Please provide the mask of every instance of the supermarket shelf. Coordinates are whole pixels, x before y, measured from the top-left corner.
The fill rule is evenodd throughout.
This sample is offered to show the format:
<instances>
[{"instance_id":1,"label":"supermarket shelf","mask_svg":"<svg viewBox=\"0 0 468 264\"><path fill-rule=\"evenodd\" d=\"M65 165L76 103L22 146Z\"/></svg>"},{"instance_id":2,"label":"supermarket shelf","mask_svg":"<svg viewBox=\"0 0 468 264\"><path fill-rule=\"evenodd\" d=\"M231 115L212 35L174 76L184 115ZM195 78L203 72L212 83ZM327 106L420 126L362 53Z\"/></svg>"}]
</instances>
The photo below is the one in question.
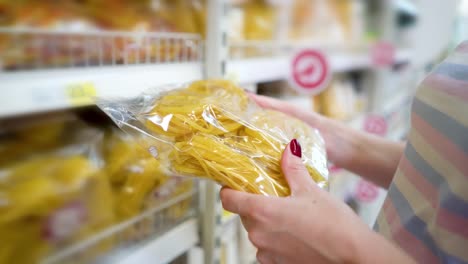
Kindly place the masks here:
<instances>
[{"instance_id":1,"label":"supermarket shelf","mask_svg":"<svg viewBox=\"0 0 468 264\"><path fill-rule=\"evenodd\" d=\"M411 95L406 92L403 92L392 97L394 98L389 98L386 103L382 105L378 111L383 113L385 114L389 114L396 111L402 107L403 106L411 103L412 97Z\"/></svg>"},{"instance_id":2,"label":"supermarket shelf","mask_svg":"<svg viewBox=\"0 0 468 264\"><path fill-rule=\"evenodd\" d=\"M288 73L290 69L290 57L286 56L279 56L277 57L265 57L257 58L235 59L228 61L226 68L226 77L237 81L241 83L252 83L265 82L279 80L288 78ZM332 71L336 73L357 70L367 69L372 67L372 61L370 55L366 53L334 52L329 54L329 60ZM396 55L395 63L401 63L409 61L411 58L411 52L408 50L399 50Z\"/></svg>"},{"instance_id":3,"label":"supermarket shelf","mask_svg":"<svg viewBox=\"0 0 468 264\"><path fill-rule=\"evenodd\" d=\"M191 219L184 222L141 248L131 253L119 261L113 262L119 264L146 263L167 263L189 250L199 242L198 231L198 224L196 219Z\"/></svg>"},{"instance_id":4,"label":"supermarket shelf","mask_svg":"<svg viewBox=\"0 0 468 264\"><path fill-rule=\"evenodd\" d=\"M166 63L160 64L138 65L107 66L71 69L59 69L0 73L0 81L2 88L2 95L0 101L0 117L6 117L16 115L63 109L71 107L89 105L93 103L93 96L132 97L146 89L176 82L187 82L202 78L202 64L198 62L185 62L183 63Z\"/></svg>"},{"instance_id":5,"label":"supermarket shelf","mask_svg":"<svg viewBox=\"0 0 468 264\"><path fill-rule=\"evenodd\" d=\"M199 241L195 207L197 190L191 190L167 199L157 206L146 211L124 222L112 226L80 242L60 250L54 254L46 258L42 263L46 264L67 263L75 262L80 263L98 262L103 263L147 263L148 261L134 261L146 258L156 261L154 263L164 263L173 259L184 252L188 251L192 247ZM192 206L184 211L179 210L178 216L174 215L174 210L182 208L186 208L188 201Z\"/></svg>"},{"instance_id":6,"label":"supermarket shelf","mask_svg":"<svg viewBox=\"0 0 468 264\"><path fill-rule=\"evenodd\" d=\"M0 117L34 113L92 104L96 96L101 97L105 96L126 97L134 96L145 89L177 82L187 82L202 78L203 41L199 35L194 34L163 32L149 32L93 31L70 31L14 27L0 27L0 36L4 41L0 58L0 82L2 86L2 96L0 100Z\"/></svg>"},{"instance_id":7,"label":"supermarket shelf","mask_svg":"<svg viewBox=\"0 0 468 264\"><path fill-rule=\"evenodd\" d=\"M226 70L226 77L237 81L241 83L254 83L265 82L284 79L287 78L287 74L289 67L289 61L287 57L278 57L276 58L258 58L240 59L232 60L227 63Z\"/></svg>"},{"instance_id":8,"label":"supermarket shelf","mask_svg":"<svg viewBox=\"0 0 468 264\"><path fill-rule=\"evenodd\" d=\"M411 61L412 57L412 53L411 50L407 49L400 49L402 50L397 50L396 54L395 63L403 63Z\"/></svg>"},{"instance_id":9,"label":"supermarket shelf","mask_svg":"<svg viewBox=\"0 0 468 264\"><path fill-rule=\"evenodd\" d=\"M404 109L409 106L412 97L406 93L402 93L387 101L388 102L380 108L375 114L384 118L388 122L389 128L386 138L397 141L402 139L408 131L408 126L404 124L397 120L395 124L393 116L398 113ZM362 130L364 125L365 120L369 113L363 113L358 115L350 120L346 122L348 126L358 130Z\"/></svg>"},{"instance_id":10,"label":"supermarket shelf","mask_svg":"<svg viewBox=\"0 0 468 264\"><path fill-rule=\"evenodd\" d=\"M228 243L232 238L236 236L237 233L238 221L240 219L238 215L231 215L222 221L221 237L221 241L225 243Z\"/></svg>"}]
</instances>

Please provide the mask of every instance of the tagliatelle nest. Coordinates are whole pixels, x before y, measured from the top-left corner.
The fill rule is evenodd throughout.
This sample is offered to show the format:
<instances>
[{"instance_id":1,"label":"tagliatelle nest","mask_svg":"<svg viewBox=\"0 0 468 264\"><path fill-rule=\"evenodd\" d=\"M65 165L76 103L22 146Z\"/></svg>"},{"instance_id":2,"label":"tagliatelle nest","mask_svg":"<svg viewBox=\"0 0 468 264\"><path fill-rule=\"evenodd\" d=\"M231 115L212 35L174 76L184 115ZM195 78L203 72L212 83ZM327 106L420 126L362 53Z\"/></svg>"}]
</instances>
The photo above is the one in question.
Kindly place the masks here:
<instances>
[{"instance_id":1,"label":"tagliatelle nest","mask_svg":"<svg viewBox=\"0 0 468 264\"><path fill-rule=\"evenodd\" d=\"M108 113L112 112L111 117L127 132L143 131L162 144L154 143L158 150L158 160L174 174L207 178L236 190L265 195L286 196L291 193L281 169L281 159L284 148L295 137L302 145L302 159L313 179L319 186L326 187L328 180L328 174L326 156L323 140L318 131L299 120L278 112L262 109L252 102L243 90L231 82L222 80L196 81L184 88L172 90L162 94L153 94L155 99L135 111L135 107L130 107L134 120L122 119L123 114L115 116L115 107L111 109L107 106L101 107ZM167 149L167 143L172 146Z\"/></svg>"}]
</instances>

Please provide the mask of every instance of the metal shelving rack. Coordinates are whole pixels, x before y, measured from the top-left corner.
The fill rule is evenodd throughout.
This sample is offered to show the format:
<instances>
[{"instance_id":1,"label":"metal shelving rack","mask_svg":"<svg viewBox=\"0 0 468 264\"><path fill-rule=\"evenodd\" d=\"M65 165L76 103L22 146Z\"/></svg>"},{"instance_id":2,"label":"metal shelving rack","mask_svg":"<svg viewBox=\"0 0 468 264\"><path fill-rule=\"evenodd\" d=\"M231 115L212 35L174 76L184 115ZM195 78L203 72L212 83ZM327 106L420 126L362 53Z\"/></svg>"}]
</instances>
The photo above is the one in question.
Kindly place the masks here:
<instances>
[{"instance_id":1,"label":"metal shelving rack","mask_svg":"<svg viewBox=\"0 0 468 264\"><path fill-rule=\"evenodd\" d=\"M131 97L148 88L173 83L187 82L204 78L230 78L250 88L261 82L285 79L289 66L289 57L295 49L307 47L321 48L311 43L294 44L281 41L228 43L225 15L233 1L222 0L207 0L208 7L206 40L195 34L107 32L101 31L79 33L29 29L0 28L0 36L14 36L18 41L27 39L38 45L47 45L47 39L53 38L61 44L55 52L67 54L62 62L46 62L39 56L23 69L0 71L2 94L0 98L0 118L91 105L95 95L106 96ZM247 245L241 243L247 238L239 228L240 224L237 217L233 216L227 220L223 220L217 185L211 182L202 181L199 185L199 201L198 210L191 211L182 221L167 224L155 231L141 245L116 254L122 263L143 263L149 260L154 263L166 263L193 249L203 252L203 258L192 258L190 263L220 263L222 244L226 245L227 255L240 256L242 263L249 263ZM334 49L324 49L331 63L332 71L336 73L357 70L368 72L368 87L380 87L389 75L388 70L372 70L369 46L357 51ZM133 226L143 219L160 219L158 215L167 208L181 200L195 197L196 193L187 193L133 219L96 236L47 259L45 263L57 263L91 247L101 239L115 234L129 226ZM404 94L395 101L384 105L380 99L381 95L379 89L372 89L373 111L390 116L395 110L408 103ZM392 40L392 7L389 1L383 1L386 6L382 6L383 13L381 21L385 40ZM411 50L403 49L397 51L397 63L411 61ZM243 49L260 48L264 51L263 55L246 58L243 54ZM75 59L76 45L83 49L78 51L85 54L84 61ZM363 117L359 116L349 123L353 126L361 127ZM395 130L391 137L399 138L406 131L404 127ZM221 239L226 234L237 239ZM168 51L179 53L168 56Z\"/></svg>"},{"instance_id":2,"label":"metal shelving rack","mask_svg":"<svg viewBox=\"0 0 468 264\"><path fill-rule=\"evenodd\" d=\"M96 96L132 97L147 89L177 82L188 82L203 78L204 50L204 40L198 34L100 31L72 32L24 28L0 28L0 37L12 40L9 44L10 53L2 54L1 59L0 81L2 92L0 99L0 118L13 119L20 116L93 105ZM169 263L179 256L188 252L200 243L199 189L197 184L194 189L158 202L158 206L146 210L135 217L102 230L76 243L64 246L44 259L42 263L84 263L97 261L101 263L143 263L150 259L155 263ZM15 47L25 45L34 54L25 61L20 61L21 56L15 57ZM47 57L39 55L43 49L47 50ZM176 218L174 210L179 210ZM109 253L102 254L103 249Z\"/></svg>"},{"instance_id":3,"label":"metal shelving rack","mask_svg":"<svg viewBox=\"0 0 468 264\"><path fill-rule=\"evenodd\" d=\"M8 65L15 62L12 57L3 56L3 68L7 69L0 73L0 80L3 95L0 100L0 117L4 117L48 111L93 104L93 96L109 96L130 97L136 95L146 88L159 86L175 82L187 82L203 78L203 41L199 35L180 33L150 33L99 31L79 32L69 32L49 30L10 28L0 28L0 37L7 37L16 40L10 44L14 46L26 41L33 43L31 49L36 50L46 49L50 50L48 56L56 59L50 60L43 56L35 56L22 65Z\"/></svg>"},{"instance_id":4,"label":"metal shelving rack","mask_svg":"<svg viewBox=\"0 0 468 264\"><path fill-rule=\"evenodd\" d=\"M146 259L151 259L158 263L167 263L183 253L189 250L199 242L197 212L195 208L197 199L196 200L197 189L169 198L156 207L146 210L142 213L124 222L112 226L78 243L64 249L49 257L44 260L44 264L80 262L93 261L94 256L99 261L105 263L117 263L121 264L132 263L141 263ZM91 259L84 258L86 252L91 252L111 241L113 245L109 250L109 254L93 256ZM176 217L171 216L171 210L175 209L179 206L184 206L184 203L191 204L192 208L188 209L183 215Z\"/></svg>"}]
</instances>

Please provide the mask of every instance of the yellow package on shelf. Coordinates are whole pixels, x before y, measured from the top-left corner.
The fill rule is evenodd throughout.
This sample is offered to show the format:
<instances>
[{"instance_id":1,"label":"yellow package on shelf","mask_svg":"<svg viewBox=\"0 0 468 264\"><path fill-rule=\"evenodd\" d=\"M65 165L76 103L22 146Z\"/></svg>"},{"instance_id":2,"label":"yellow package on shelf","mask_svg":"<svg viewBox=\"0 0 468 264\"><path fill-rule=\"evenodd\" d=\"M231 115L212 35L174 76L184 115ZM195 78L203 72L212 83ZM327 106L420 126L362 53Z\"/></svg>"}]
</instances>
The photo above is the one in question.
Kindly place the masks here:
<instances>
[{"instance_id":1,"label":"yellow package on shelf","mask_svg":"<svg viewBox=\"0 0 468 264\"><path fill-rule=\"evenodd\" d=\"M168 179L166 175L161 172L159 162L137 144L137 141L132 139L120 132L112 131L108 137L106 137L104 147L105 171L112 186L115 200L115 206L117 217L121 220L125 220L137 215L143 211L144 203L151 191L163 185Z\"/></svg>"},{"instance_id":2,"label":"yellow package on shelf","mask_svg":"<svg viewBox=\"0 0 468 264\"><path fill-rule=\"evenodd\" d=\"M0 235L2 239L0 250L0 263L35 263L55 251L72 244L112 224L114 219L111 189L106 178L85 154L75 154L67 155L58 153L47 155L37 155L27 160L2 169L3 180L0 184L0 200L9 202L0 205ZM96 245L95 249L101 251L109 250L111 240L105 243ZM87 257L91 257L94 252L87 252Z\"/></svg>"},{"instance_id":3,"label":"yellow package on shelf","mask_svg":"<svg viewBox=\"0 0 468 264\"><path fill-rule=\"evenodd\" d=\"M349 39L351 32L351 6L353 1L337 0L293 0L292 3L289 26L289 37L294 40L312 40L319 43L330 44L337 44Z\"/></svg>"},{"instance_id":4,"label":"yellow package on shelf","mask_svg":"<svg viewBox=\"0 0 468 264\"><path fill-rule=\"evenodd\" d=\"M185 183L177 184L177 188L172 187L178 180L173 178L169 178L162 172L158 161L137 144L145 138L132 138L116 129L97 129L86 125L73 115L66 115L52 118L31 124L25 120L8 128L9 132L0 134L0 152L6 155L0 160L0 257L0 263L37 263L48 258L56 258L62 250L68 249L89 239L113 225L125 222L158 206L168 199L176 198L192 190L194 183ZM159 218L154 218L155 212L137 223L139 225L128 225L117 233L100 238L79 252L59 258L59 263L90 263L126 243L143 239L159 231L155 226L171 223L165 220L177 221L186 217L192 201L188 198L167 208L165 212L158 212ZM154 192L165 192L165 199L154 199ZM146 232L141 231L144 225L148 227Z\"/></svg>"},{"instance_id":5,"label":"yellow package on shelf","mask_svg":"<svg viewBox=\"0 0 468 264\"><path fill-rule=\"evenodd\" d=\"M280 167L282 152L287 144L295 137L303 146L303 161L315 182L322 187L327 186L328 176L327 163L324 142L318 131L296 119L274 111L266 111L257 106L240 87L228 81L221 80L195 81L197 82L164 92L160 90L147 92L136 100L120 100L110 101L100 100L100 106L123 130L136 137L143 134L153 138L154 142L145 146L159 161L168 174L186 176L193 176L211 179L221 184L237 190L272 196L286 196L291 193Z\"/></svg>"},{"instance_id":6,"label":"yellow package on shelf","mask_svg":"<svg viewBox=\"0 0 468 264\"><path fill-rule=\"evenodd\" d=\"M274 37L276 28L277 11L275 7L263 0L253 0L249 1L243 5L244 17L244 35L247 40L272 40Z\"/></svg>"}]
</instances>

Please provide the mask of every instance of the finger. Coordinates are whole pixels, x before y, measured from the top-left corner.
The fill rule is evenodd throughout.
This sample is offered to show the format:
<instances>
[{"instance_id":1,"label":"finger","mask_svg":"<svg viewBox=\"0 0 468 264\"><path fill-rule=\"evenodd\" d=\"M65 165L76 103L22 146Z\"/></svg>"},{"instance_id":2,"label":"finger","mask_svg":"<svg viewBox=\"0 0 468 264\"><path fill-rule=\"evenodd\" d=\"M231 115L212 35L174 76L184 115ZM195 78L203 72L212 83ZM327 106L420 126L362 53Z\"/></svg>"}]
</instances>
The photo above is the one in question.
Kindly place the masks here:
<instances>
[{"instance_id":1,"label":"finger","mask_svg":"<svg viewBox=\"0 0 468 264\"><path fill-rule=\"evenodd\" d=\"M291 191L291 195L295 195L313 190L315 184L312 179L310 175L302 161L302 151L299 142L294 138L287 146L283 152L281 163L282 171L285 176L288 183Z\"/></svg>"},{"instance_id":2,"label":"finger","mask_svg":"<svg viewBox=\"0 0 468 264\"><path fill-rule=\"evenodd\" d=\"M247 193L230 189L228 188L223 188L220 193L220 196L222 203L224 209L230 212L241 215L250 215L252 208L256 206L256 204L267 202L263 200L268 197L259 195Z\"/></svg>"},{"instance_id":3,"label":"finger","mask_svg":"<svg viewBox=\"0 0 468 264\"><path fill-rule=\"evenodd\" d=\"M311 111L304 111L304 109L295 105L273 98L249 93L249 97L253 99L260 107L277 111L281 112L299 119L305 122L314 127L318 127L320 123L321 117L317 114Z\"/></svg>"},{"instance_id":4,"label":"finger","mask_svg":"<svg viewBox=\"0 0 468 264\"><path fill-rule=\"evenodd\" d=\"M256 257L259 263L262 264L275 264L274 259L272 255L272 254L267 251L263 250L258 250L256 254Z\"/></svg>"}]
</instances>

